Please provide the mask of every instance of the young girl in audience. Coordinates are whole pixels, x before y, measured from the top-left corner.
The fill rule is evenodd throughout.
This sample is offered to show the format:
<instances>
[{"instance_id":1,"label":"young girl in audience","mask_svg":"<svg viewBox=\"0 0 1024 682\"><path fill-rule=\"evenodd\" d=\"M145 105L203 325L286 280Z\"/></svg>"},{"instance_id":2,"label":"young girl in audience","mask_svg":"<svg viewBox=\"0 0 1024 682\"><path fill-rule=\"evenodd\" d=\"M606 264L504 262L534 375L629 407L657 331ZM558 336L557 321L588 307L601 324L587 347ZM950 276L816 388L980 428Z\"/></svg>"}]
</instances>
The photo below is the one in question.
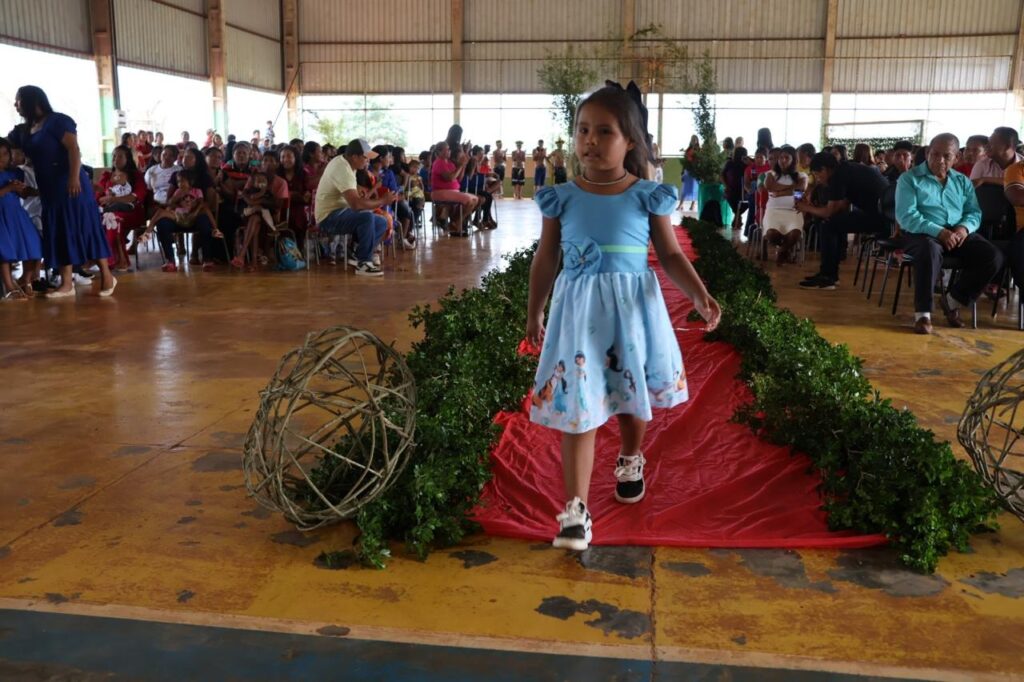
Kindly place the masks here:
<instances>
[{"instance_id":1,"label":"young girl in audience","mask_svg":"<svg viewBox=\"0 0 1024 682\"><path fill-rule=\"evenodd\" d=\"M23 300L34 296L32 277L42 256L42 246L39 234L21 203L20 196L27 196L31 193L24 183L24 173L12 163L12 145L5 139L0 137L0 273L5 291L2 301ZM23 276L16 284L12 276L12 263L23 262Z\"/></svg>"},{"instance_id":2,"label":"young girl in audience","mask_svg":"<svg viewBox=\"0 0 1024 682\"><path fill-rule=\"evenodd\" d=\"M183 227L191 227L199 215L206 215L212 224L216 225L213 215L205 202L203 192L194 186L195 178L194 172L190 170L182 170L177 173L177 188L169 199L166 208L158 209L151 218L150 224L142 238L143 241L148 241L157 224L163 219L170 218ZM219 232L215 232L214 237L222 236Z\"/></svg>"},{"instance_id":3,"label":"young girl in audience","mask_svg":"<svg viewBox=\"0 0 1024 682\"><path fill-rule=\"evenodd\" d=\"M422 222L422 216L425 205L426 198L422 178L420 174L421 164L419 160L415 159L409 163L409 171L406 182L406 195L408 199L410 207L416 217L417 222Z\"/></svg>"},{"instance_id":4,"label":"young girl in audience","mask_svg":"<svg viewBox=\"0 0 1024 682\"><path fill-rule=\"evenodd\" d=\"M617 502L638 503L644 496L642 441L653 407L670 408L689 399L683 363L673 326L664 303L656 274L648 266L648 241L652 241L666 276L690 298L710 330L716 327L722 312L681 250L669 220L677 200L675 187L657 184L646 179L652 155L647 140L646 112L634 83L626 90L611 83L583 99L576 112L575 152L584 171L572 182L541 188L534 197L544 217L540 241L531 268L526 338L535 345L543 344L536 374L531 420L562 432L562 455L566 502L553 545L579 551L586 549L592 538L591 514L587 502L593 463L596 430L614 415L618 420L622 443L615 470ZM554 294L545 329L544 308L554 283ZM563 392L556 403L550 385ZM561 253L565 263L556 281Z\"/></svg>"},{"instance_id":5,"label":"young girl in audience","mask_svg":"<svg viewBox=\"0 0 1024 682\"><path fill-rule=\"evenodd\" d=\"M102 209L104 213L112 213L128 211L132 211L136 208L133 199L133 188L129 180L126 172L122 170L114 170L111 174L111 181L106 193L107 196L112 198L112 202L105 204Z\"/></svg>"},{"instance_id":6,"label":"young girl in audience","mask_svg":"<svg viewBox=\"0 0 1024 682\"><path fill-rule=\"evenodd\" d=\"M240 201L244 206L240 212L244 219L259 214L264 222L271 231L275 228L274 218L270 210L275 207L276 202L269 190L270 179L265 173L257 172L250 176L240 196ZM244 265L244 254L255 244L259 242L255 240L261 231L261 225L250 222L245 228L244 239L239 251L231 261L232 265L241 269ZM260 257L260 263L266 265L265 257Z\"/></svg>"}]
</instances>

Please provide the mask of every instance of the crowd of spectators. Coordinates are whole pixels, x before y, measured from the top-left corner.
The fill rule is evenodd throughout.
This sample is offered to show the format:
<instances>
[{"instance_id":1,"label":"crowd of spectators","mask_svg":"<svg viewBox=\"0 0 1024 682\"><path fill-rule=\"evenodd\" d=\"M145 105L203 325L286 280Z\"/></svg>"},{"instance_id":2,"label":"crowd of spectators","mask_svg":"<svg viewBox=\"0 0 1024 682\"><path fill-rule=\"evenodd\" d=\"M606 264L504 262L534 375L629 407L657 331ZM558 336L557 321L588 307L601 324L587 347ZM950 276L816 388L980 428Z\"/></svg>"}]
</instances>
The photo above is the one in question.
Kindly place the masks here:
<instances>
[{"instance_id":1,"label":"crowd of spectators","mask_svg":"<svg viewBox=\"0 0 1024 682\"><path fill-rule=\"evenodd\" d=\"M723 148L730 150L721 175L725 198L735 215L732 227L750 237L763 237L767 246L777 247L777 264L796 263L801 248L806 249L813 231L821 254L817 272L799 282L800 288L823 291L836 290L840 281L840 266L850 248L849 235L858 235L872 258L896 258L912 265L914 275L914 331L925 335L932 332L931 315L937 290L941 310L949 326L962 328L961 309L972 305L980 296L1005 297L1024 283L1024 156L1016 129L1001 126L988 135L971 135L964 144L950 133L938 134L926 146L903 140L886 149L873 150L866 142L854 145L852 156L845 145L828 146L819 151L811 144L773 147L769 133L763 130L753 155L743 146L741 138L723 140ZM693 179L684 175L682 204L694 197ZM699 149L699 140L692 140L687 155Z\"/></svg>"}]
</instances>

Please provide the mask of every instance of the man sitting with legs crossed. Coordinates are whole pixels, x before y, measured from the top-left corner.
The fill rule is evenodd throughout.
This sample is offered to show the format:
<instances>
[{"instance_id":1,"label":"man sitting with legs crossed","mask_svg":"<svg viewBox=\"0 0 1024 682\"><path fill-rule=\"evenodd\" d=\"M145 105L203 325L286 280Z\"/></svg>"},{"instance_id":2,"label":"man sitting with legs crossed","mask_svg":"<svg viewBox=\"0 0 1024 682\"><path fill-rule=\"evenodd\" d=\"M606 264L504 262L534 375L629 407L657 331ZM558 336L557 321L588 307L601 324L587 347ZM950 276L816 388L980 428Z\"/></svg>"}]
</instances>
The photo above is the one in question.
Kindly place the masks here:
<instances>
[{"instance_id":1,"label":"man sitting with legs crossed","mask_svg":"<svg viewBox=\"0 0 1024 682\"><path fill-rule=\"evenodd\" d=\"M996 247L976 232L981 220L981 213L972 182L964 175L952 169L959 150L959 138L949 133L943 133L933 138L928 148L925 162L902 174L897 182L896 197L896 215L901 231L904 251L913 258L915 282L915 333L928 334L932 331L931 318L934 286L941 273L944 254L958 258L963 268L948 289L940 295L940 305L950 326L956 328L963 327L959 309L961 305L970 306L1002 267L1002 255Z\"/></svg>"}]
</instances>

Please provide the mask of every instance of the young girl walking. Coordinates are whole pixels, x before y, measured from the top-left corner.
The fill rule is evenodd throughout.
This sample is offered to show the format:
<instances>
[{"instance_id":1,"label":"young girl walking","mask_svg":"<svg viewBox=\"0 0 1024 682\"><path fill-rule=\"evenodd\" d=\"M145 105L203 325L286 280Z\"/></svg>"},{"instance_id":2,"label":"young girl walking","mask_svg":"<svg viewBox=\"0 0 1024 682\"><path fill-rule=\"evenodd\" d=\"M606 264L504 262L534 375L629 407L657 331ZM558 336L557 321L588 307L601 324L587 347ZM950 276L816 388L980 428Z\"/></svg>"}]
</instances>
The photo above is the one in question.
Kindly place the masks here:
<instances>
[{"instance_id":1,"label":"young girl walking","mask_svg":"<svg viewBox=\"0 0 1024 682\"><path fill-rule=\"evenodd\" d=\"M710 330L716 328L722 312L682 252L671 227L670 216L678 200L675 188L646 180L651 154L646 131L646 113L635 85L626 90L611 82L582 100L576 114L575 151L583 171L573 182L541 189L535 197L543 216L542 235L531 269L526 338L541 348L530 420L563 432L562 457L566 505L557 518L560 527L553 546L582 551L592 542L592 519L587 507L597 428L616 415L622 442L614 473L617 480L615 498L622 503L638 503L645 495L641 445L652 407L670 408L688 399L683 361L655 274L648 266L648 241L652 241L665 274L691 299ZM543 309L554 283L554 291L546 328ZM560 250L564 256L562 272L557 276Z\"/></svg>"}]
</instances>

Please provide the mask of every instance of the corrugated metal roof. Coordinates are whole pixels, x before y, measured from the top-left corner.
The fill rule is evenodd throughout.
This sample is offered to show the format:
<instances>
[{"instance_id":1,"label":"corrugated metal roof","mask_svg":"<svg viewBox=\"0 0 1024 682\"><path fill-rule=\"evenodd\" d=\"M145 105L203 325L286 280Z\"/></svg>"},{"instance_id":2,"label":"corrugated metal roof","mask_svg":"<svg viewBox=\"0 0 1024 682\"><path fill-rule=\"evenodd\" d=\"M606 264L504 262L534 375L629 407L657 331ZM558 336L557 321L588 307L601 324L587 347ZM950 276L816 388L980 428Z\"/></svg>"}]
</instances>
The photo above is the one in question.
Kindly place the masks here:
<instances>
[{"instance_id":1,"label":"corrugated metal roof","mask_svg":"<svg viewBox=\"0 0 1024 682\"><path fill-rule=\"evenodd\" d=\"M636 0L636 28L640 29L652 25L659 26L666 37L688 40L790 38L824 38L827 15L827 0L786 0L782 3L744 0ZM840 0L841 5L851 0Z\"/></svg>"},{"instance_id":2,"label":"corrugated metal roof","mask_svg":"<svg viewBox=\"0 0 1024 682\"><path fill-rule=\"evenodd\" d=\"M162 2L184 9L204 15L206 15L206 0L162 0ZM140 2L149 0L135 0Z\"/></svg>"},{"instance_id":3,"label":"corrugated metal roof","mask_svg":"<svg viewBox=\"0 0 1024 682\"><path fill-rule=\"evenodd\" d=\"M514 43L478 43L464 45L464 92L471 93L546 93L537 74L547 55L564 55L567 45L563 42L531 43L526 51L523 45ZM609 65L599 62L593 62L597 74L592 85L601 85L606 78L612 78L615 74L609 72ZM530 59L531 55L539 58Z\"/></svg>"},{"instance_id":4,"label":"corrugated metal roof","mask_svg":"<svg viewBox=\"0 0 1024 682\"><path fill-rule=\"evenodd\" d=\"M71 52L77 54L91 54L92 48L88 0L3 0L0 4L0 35L5 41L17 43L36 49L51 49L58 52Z\"/></svg>"},{"instance_id":5,"label":"corrugated metal roof","mask_svg":"<svg viewBox=\"0 0 1024 682\"><path fill-rule=\"evenodd\" d=\"M226 35L226 66L228 82L277 91L283 91L282 80L281 50L279 42L244 32L229 26Z\"/></svg>"},{"instance_id":6,"label":"corrugated metal roof","mask_svg":"<svg viewBox=\"0 0 1024 682\"><path fill-rule=\"evenodd\" d=\"M1021 0L840 0L837 24L837 36L933 36L996 33L1017 33L1021 10Z\"/></svg>"},{"instance_id":7,"label":"corrugated metal roof","mask_svg":"<svg viewBox=\"0 0 1024 682\"><path fill-rule=\"evenodd\" d=\"M1009 86L1010 66L1016 36L968 37L951 40L944 38L922 38L837 40L834 92L958 92L1006 90Z\"/></svg>"},{"instance_id":8,"label":"corrugated metal roof","mask_svg":"<svg viewBox=\"0 0 1024 682\"><path fill-rule=\"evenodd\" d=\"M511 2L484 0L464 0L464 27L463 38L465 42L563 41L563 47L565 41L599 40L622 34L621 0L518 0ZM530 56L534 46L524 45L520 47L521 56Z\"/></svg>"},{"instance_id":9,"label":"corrugated metal roof","mask_svg":"<svg viewBox=\"0 0 1024 682\"><path fill-rule=\"evenodd\" d=\"M304 93L451 93L451 81L450 44L423 44L389 45L387 56L407 61L383 61L373 58L372 48L355 45L300 45L300 90Z\"/></svg>"},{"instance_id":10,"label":"corrugated metal roof","mask_svg":"<svg viewBox=\"0 0 1024 682\"><path fill-rule=\"evenodd\" d=\"M369 4L347 0L298 0L299 42L395 43L451 40L451 11L450 0L378 0ZM393 45L386 48L382 45L380 49L394 50Z\"/></svg>"},{"instance_id":11,"label":"corrugated metal roof","mask_svg":"<svg viewBox=\"0 0 1024 682\"><path fill-rule=\"evenodd\" d=\"M206 19L165 5L143 0L114 0L116 27L115 37L117 54L120 60L131 65L168 70L172 72L202 76L208 76L208 53L206 33Z\"/></svg>"},{"instance_id":12,"label":"corrugated metal roof","mask_svg":"<svg viewBox=\"0 0 1024 682\"><path fill-rule=\"evenodd\" d=\"M281 34L280 0L224 0L224 11L226 23L258 33L265 36L280 39Z\"/></svg>"}]
</instances>

